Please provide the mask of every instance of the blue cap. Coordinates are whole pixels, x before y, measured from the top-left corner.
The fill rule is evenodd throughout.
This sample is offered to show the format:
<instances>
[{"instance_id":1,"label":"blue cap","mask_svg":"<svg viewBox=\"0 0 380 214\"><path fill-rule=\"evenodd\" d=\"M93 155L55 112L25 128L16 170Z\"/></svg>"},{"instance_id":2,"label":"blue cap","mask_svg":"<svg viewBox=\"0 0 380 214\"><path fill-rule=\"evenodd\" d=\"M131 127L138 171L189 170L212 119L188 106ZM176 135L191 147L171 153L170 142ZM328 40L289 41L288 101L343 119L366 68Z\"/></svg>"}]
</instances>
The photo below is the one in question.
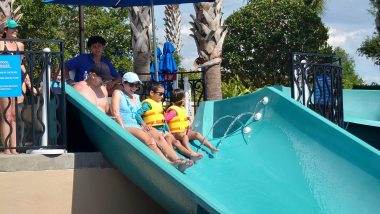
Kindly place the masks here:
<instances>
[{"instance_id":1,"label":"blue cap","mask_svg":"<svg viewBox=\"0 0 380 214\"><path fill-rule=\"evenodd\" d=\"M11 19L7 19L6 22L6 26L4 27L12 29L20 27L20 25L15 21Z\"/></svg>"}]
</instances>

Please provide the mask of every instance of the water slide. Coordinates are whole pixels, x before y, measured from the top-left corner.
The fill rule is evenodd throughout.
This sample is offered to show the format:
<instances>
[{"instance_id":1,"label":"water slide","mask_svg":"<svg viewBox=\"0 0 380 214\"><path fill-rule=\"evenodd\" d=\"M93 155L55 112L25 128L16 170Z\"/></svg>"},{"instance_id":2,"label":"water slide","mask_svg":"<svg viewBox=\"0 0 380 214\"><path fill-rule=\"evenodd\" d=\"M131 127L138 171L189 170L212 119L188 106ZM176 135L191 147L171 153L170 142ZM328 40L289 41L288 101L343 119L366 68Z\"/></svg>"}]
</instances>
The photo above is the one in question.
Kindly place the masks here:
<instances>
[{"instance_id":1,"label":"water slide","mask_svg":"<svg viewBox=\"0 0 380 214\"><path fill-rule=\"evenodd\" d=\"M360 139L296 102L277 89L269 87L248 95L220 101L209 101L201 104L197 112L193 125L194 129L206 135L221 150L216 154L212 154L196 140L192 146L206 156L183 174L162 160L134 137L123 129L115 122L97 109L68 86L67 97L69 104L77 110L82 125L89 138L111 163L155 200L170 212L175 213L342 213L377 213L380 202L380 152Z\"/></svg>"},{"instance_id":2,"label":"water slide","mask_svg":"<svg viewBox=\"0 0 380 214\"><path fill-rule=\"evenodd\" d=\"M362 139L366 142L372 145L380 150L380 90L343 90L344 112L344 120L346 123L345 129Z\"/></svg>"}]
</instances>

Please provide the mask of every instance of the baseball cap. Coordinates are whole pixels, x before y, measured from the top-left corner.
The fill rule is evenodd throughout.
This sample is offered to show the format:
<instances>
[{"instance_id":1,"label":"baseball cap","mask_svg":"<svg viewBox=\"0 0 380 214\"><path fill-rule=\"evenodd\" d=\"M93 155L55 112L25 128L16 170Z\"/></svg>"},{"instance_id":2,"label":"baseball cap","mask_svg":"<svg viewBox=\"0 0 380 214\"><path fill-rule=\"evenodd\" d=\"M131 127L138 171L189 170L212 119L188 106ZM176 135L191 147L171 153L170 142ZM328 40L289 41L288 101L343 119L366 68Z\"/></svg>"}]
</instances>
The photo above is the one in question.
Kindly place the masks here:
<instances>
[{"instance_id":1,"label":"baseball cap","mask_svg":"<svg viewBox=\"0 0 380 214\"><path fill-rule=\"evenodd\" d=\"M6 26L4 27L11 29L17 28L21 26L15 21L11 19L7 19L5 22Z\"/></svg>"},{"instance_id":2,"label":"baseball cap","mask_svg":"<svg viewBox=\"0 0 380 214\"><path fill-rule=\"evenodd\" d=\"M103 79L101 80L109 81L107 80L112 80L113 78L110 73L110 70L108 65L102 62L98 62L94 64L94 65L90 71L90 72L94 73L100 77Z\"/></svg>"},{"instance_id":3,"label":"baseball cap","mask_svg":"<svg viewBox=\"0 0 380 214\"><path fill-rule=\"evenodd\" d=\"M137 74L133 72L128 72L124 74L122 78L122 81L125 82L133 83L138 82L139 84L143 84L142 83L139 78Z\"/></svg>"}]
</instances>

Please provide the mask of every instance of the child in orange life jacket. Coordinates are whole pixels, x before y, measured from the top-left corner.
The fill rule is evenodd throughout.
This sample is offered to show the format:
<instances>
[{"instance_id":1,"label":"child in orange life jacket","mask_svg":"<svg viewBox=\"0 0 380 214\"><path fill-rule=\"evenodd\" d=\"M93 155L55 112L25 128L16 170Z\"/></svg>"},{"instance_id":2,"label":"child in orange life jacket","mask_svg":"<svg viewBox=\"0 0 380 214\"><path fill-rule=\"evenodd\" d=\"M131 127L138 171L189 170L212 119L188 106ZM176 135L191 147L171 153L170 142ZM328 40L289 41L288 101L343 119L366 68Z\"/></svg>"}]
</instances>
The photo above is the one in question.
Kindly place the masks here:
<instances>
[{"instance_id":1,"label":"child in orange life jacket","mask_svg":"<svg viewBox=\"0 0 380 214\"><path fill-rule=\"evenodd\" d=\"M196 161L202 158L203 156L202 154L194 152L189 145L185 146L180 143L169 131L169 128L165 121L163 108L161 100L162 100L164 93L164 89L163 85L157 82L153 82L150 87L149 92L149 98L142 101L142 106L137 112L136 119L144 129L149 131L152 127L157 129L161 133L162 133L165 139L171 146L176 146L180 153L190 158L191 160Z\"/></svg>"},{"instance_id":2,"label":"child in orange life jacket","mask_svg":"<svg viewBox=\"0 0 380 214\"><path fill-rule=\"evenodd\" d=\"M184 106L185 92L181 89L175 89L171 94L171 102L174 104L168 108L166 112L165 119L169 126L170 131L174 134L175 138L182 141L182 143L187 144L189 143L189 140L193 140L197 139L203 144L210 149L212 153L219 151L218 149L209 143L209 141L198 132L192 131L190 127L190 120Z\"/></svg>"}]
</instances>

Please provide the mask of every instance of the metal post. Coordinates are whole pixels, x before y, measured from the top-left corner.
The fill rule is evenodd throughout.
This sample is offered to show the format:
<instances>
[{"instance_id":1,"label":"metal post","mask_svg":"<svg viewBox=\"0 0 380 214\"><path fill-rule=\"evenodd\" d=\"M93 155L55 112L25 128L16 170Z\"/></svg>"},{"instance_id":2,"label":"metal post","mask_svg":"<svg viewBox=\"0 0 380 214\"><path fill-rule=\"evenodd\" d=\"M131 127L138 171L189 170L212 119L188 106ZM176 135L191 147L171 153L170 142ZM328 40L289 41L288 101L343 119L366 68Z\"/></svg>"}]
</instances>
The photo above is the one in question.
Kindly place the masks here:
<instances>
[{"instance_id":1,"label":"metal post","mask_svg":"<svg viewBox=\"0 0 380 214\"><path fill-rule=\"evenodd\" d=\"M49 138L49 116L50 108L49 110L50 100L50 88L51 84L50 80L51 66L51 52L50 48L44 48L43 50L44 54L43 81L43 86L42 84L43 92L43 98L44 102L42 112L42 121L45 127L44 133L43 133L41 146L46 147L48 146ZM62 154L66 152L64 149L46 149L42 148L38 150L27 150L27 153L36 154Z\"/></svg>"},{"instance_id":2,"label":"metal post","mask_svg":"<svg viewBox=\"0 0 380 214\"><path fill-rule=\"evenodd\" d=\"M151 0L151 8L152 24L153 38L153 42L154 58L154 65L156 81L158 82L159 81L158 68L157 60L156 41L155 24L154 9L153 0Z\"/></svg>"},{"instance_id":3,"label":"metal post","mask_svg":"<svg viewBox=\"0 0 380 214\"><path fill-rule=\"evenodd\" d=\"M80 50L80 54L83 54L85 51L85 47L84 45L85 41L84 36L85 38L84 33L84 8L83 6L79 6L79 29L80 35L80 39L79 43L80 42L79 46Z\"/></svg>"}]
</instances>

